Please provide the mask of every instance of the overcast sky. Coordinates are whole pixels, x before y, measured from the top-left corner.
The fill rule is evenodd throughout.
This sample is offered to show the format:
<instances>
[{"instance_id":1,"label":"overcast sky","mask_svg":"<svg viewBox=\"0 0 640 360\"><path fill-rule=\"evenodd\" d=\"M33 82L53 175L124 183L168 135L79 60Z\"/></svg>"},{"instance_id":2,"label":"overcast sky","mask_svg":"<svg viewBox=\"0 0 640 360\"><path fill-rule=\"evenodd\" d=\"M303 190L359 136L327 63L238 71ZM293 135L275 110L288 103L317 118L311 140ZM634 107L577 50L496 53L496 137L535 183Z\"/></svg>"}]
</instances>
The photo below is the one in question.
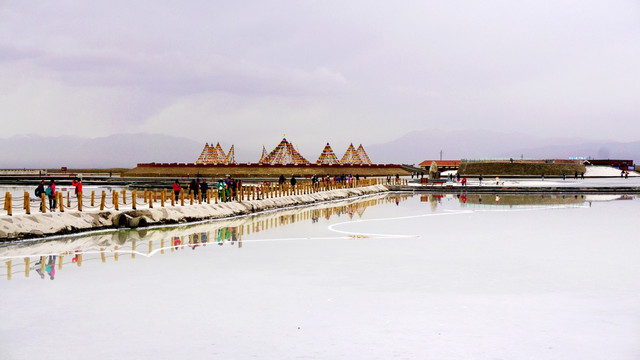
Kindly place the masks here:
<instances>
[{"instance_id":1,"label":"overcast sky","mask_svg":"<svg viewBox=\"0 0 640 360\"><path fill-rule=\"evenodd\" d=\"M542 135L550 133L594 139L628 141L640 140L640 4L637 0L519 1L244 1L78 1L0 1L0 111L3 138L21 134L97 136L139 132L171 134L209 142L225 141L249 149L275 146L283 135L310 154L319 153L327 140L342 150L351 142L365 145L390 141L410 131L428 129L486 129Z\"/></svg>"}]
</instances>

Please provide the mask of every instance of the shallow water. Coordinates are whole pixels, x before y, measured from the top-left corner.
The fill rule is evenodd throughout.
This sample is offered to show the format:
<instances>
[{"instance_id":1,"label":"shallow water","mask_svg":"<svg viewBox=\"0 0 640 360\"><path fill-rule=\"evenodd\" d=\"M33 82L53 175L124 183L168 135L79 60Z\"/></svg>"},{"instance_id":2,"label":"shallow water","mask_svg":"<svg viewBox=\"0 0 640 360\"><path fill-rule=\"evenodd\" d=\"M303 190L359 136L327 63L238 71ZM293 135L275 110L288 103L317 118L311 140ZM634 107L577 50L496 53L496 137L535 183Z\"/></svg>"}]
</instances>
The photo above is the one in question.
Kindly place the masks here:
<instances>
[{"instance_id":1,"label":"shallow water","mask_svg":"<svg viewBox=\"0 0 640 360\"><path fill-rule=\"evenodd\" d=\"M325 358L572 359L636 359L640 353L640 245L633 233L640 202L632 196L528 196L520 195L412 196L391 194L332 204L307 207L221 221L135 231L102 232L89 235L0 245L0 359L19 359L44 355L51 359L87 357L98 359L125 358ZM55 260L54 282L46 265ZM7 272L7 261L11 261L11 281Z\"/></svg>"}]
</instances>

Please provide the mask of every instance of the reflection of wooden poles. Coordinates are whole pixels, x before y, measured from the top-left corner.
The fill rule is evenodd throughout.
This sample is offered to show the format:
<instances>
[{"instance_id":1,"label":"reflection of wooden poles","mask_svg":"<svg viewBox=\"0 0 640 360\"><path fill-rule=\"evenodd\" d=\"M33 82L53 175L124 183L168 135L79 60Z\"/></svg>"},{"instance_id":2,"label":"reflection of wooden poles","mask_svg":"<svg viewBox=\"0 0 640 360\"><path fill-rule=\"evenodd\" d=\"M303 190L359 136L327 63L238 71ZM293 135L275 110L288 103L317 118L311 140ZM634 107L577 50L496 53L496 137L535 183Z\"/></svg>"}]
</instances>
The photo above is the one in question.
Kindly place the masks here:
<instances>
[{"instance_id":1,"label":"reflection of wooden poles","mask_svg":"<svg viewBox=\"0 0 640 360\"><path fill-rule=\"evenodd\" d=\"M164 254L164 239L161 239L161 248L160 253L163 254Z\"/></svg>"},{"instance_id":2,"label":"reflection of wooden poles","mask_svg":"<svg viewBox=\"0 0 640 360\"><path fill-rule=\"evenodd\" d=\"M11 280L12 278L12 262L13 261L9 260L5 262L5 263L7 267L7 280Z\"/></svg>"},{"instance_id":3,"label":"reflection of wooden poles","mask_svg":"<svg viewBox=\"0 0 640 360\"><path fill-rule=\"evenodd\" d=\"M41 256L40 259L40 273L43 274L46 272L46 263L45 265L46 260L45 256Z\"/></svg>"},{"instance_id":4,"label":"reflection of wooden poles","mask_svg":"<svg viewBox=\"0 0 640 360\"><path fill-rule=\"evenodd\" d=\"M58 268L58 270L61 270L63 265L63 257L64 257L63 255L59 255Z\"/></svg>"},{"instance_id":5,"label":"reflection of wooden poles","mask_svg":"<svg viewBox=\"0 0 640 360\"><path fill-rule=\"evenodd\" d=\"M81 253L77 253L77 266L80 267L81 267L82 263L83 254Z\"/></svg>"},{"instance_id":6,"label":"reflection of wooden poles","mask_svg":"<svg viewBox=\"0 0 640 360\"><path fill-rule=\"evenodd\" d=\"M25 277L27 277L28 278L30 274L30 259L29 257L25 257L24 259L25 267Z\"/></svg>"},{"instance_id":7,"label":"reflection of wooden poles","mask_svg":"<svg viewBox=\"0 0 640 360\"><path fill-rule=\"evenodd\" d=\"M119 256L118 247L119 246L115 246L114 249L114 260L117 261L118 261Z\"/></svg>"},{"instance_id":8,"label":"reflection of wooden poles","mask_svg":"<svg viewBox=\"0 0 640 360\"><path fill-rule=\"evenodd\" d=\"M101 255L101 259L102 263L105 263L106 261L106 256L104 250L104 248L102 248L100 249Z\"/></svg>"},{"instance_id":9,"label":"reflection of wooden poles","mask_svg":"<svg viewBox=\"0 0 640 360\"><path fill-rule=\"evenodd\" d=\"M152 242L150 239L148 246L149 246L148 253L150 255L152 251Z\"/></svg>"},{"instance_id":10,"label":"reflection of wooden poles","mask_svg":"<svg viewBox=\"0 0 640 360\"><path fill-rule=\"evenodd\" d=\"M131 258L134 259L135 257L136 246L136 242L134 239L132 242L132 247Z\"/></svg>"}]
</instances>

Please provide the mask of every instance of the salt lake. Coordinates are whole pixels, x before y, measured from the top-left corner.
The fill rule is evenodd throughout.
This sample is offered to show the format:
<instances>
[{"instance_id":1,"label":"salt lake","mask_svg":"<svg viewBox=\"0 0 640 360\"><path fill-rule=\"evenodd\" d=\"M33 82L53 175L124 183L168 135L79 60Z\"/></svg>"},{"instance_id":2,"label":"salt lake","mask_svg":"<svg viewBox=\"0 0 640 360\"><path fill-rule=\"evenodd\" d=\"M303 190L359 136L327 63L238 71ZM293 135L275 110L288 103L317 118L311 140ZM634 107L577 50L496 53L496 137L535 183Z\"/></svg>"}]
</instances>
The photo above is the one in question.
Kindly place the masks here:
<instances>
[{"instance_id":1,"label":"salt lake","mask_svg":"<svg viewBox=\"0 0 640 360\"><path fill-rule=\"evenodd\" d=\"M137 359L179 358L264 359L404 359L637 359L640 355L640 244L635 233L640 201L631 195L567 195L469 194L465 195L389 194L285 210L221 221L139 230L105 231L82 235L0 245L0 359L48 358Z\"/></svg>"}]
</instances>

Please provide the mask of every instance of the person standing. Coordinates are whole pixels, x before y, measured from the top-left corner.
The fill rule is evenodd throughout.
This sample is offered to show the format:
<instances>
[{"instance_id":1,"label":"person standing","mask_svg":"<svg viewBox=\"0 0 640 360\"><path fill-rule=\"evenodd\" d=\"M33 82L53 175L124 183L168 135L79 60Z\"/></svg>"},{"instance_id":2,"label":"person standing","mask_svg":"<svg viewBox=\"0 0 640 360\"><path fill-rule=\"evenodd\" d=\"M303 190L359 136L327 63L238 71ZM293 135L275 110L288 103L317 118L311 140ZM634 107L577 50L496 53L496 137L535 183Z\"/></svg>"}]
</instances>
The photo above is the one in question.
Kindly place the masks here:
<instances>
[{"instance_id":1,"label":"person standing","mask_svg":"<svg viewBox=\"0 0 640 360\"><path fill-rule=\"evenodd\" d=\"M290 183L292 187L292 189L295 189L295 186L297 181L294 175L292 175L290 181Z\"/></svg>"},{"instance_id":2,"label":"person standing","mask_svg":"<svg viewBox=\"0 0 640 360\"><path fill-rule=\"evenodd\" d=\"M74 194L77 198L82 192L82 181L78 178L74 178L76 179L72 180L72 186L74 186Z\"/></svg>"},{"instance_id":3,"label":"person standing","mask_svg":"<svg viewBox=\"0 0 640 360\"><path fill-rule=\"evenodd\" d=\"M40 199L42 194L45 192L45 181L43 180L42 179L40 183L36 188L34 193L37 198Z\"/></svg>"},{"instance_id":4,"label":"person standing","mask_svg":"<svg viewBox=\"0 0 640 360\"><path fill-rule=\"evenodd\" d=\"M176 179L172 187L174 194L175 201L178 201L180 192L182 188L177 179Z\"/></svg>"},{"instance_id":5,"label":"person standing","mask_svg":"<svg viewBox=\"0 0 640 360\"><path fill-rule=\"evenodd\" d=\"M195 179L192 179L190 184L189 185L189 192L190 196L192 193L194 197L194 199L197 198L198 192L198 186Z\"/></svg>"},{"instance_id":6,"label":"person standing","mask_svg":"<svg viewBox=\"0 0 640 360\"><path fill-rule=\"evenodd\" d=\"M45 192L48 196L49 200L50 211L55 211L56 206L56 204L57 206L55 194L56 196L56 188L55 181L52 179L49 184Z\"/></svg>"},{"instance_id":7,"label":"person standing","mask_svg":"<svg viewBox=\"0 0 640 360\"><path fill-rule=\"evenodd\" d=\"M206 199L207 193L209 188L205 178L200 185L200 190L202 194L203 199L207 200Z\"/></svg>"}]
</instances>

